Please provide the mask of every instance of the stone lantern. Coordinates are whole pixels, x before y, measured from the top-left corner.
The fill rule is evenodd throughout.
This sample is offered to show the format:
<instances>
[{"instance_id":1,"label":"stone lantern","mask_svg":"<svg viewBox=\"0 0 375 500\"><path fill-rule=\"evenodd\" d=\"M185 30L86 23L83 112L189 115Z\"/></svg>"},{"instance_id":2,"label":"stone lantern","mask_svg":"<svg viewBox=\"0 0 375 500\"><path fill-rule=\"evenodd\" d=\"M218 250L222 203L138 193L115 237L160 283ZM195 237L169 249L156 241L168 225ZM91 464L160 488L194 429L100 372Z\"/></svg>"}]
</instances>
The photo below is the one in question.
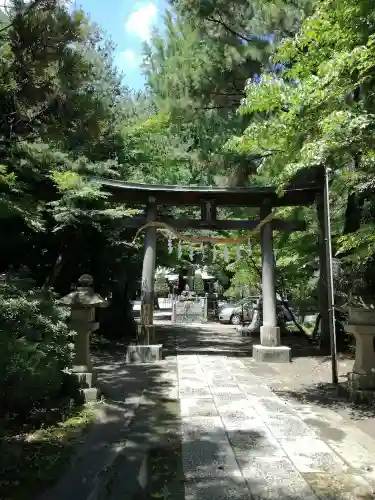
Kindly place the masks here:
<instances>
[{"instance_id":1,"label":"stone lantern","mask_svg":"<svg viewBox=\"0 0 375 500\"><path fill-rule=\"evenodd\" d=\"M372 303L352 299L351 302L347 308L348 312L348 323L345 327L346 332L354 335L356 340L356 350L355 361L352 372L348 373L348 387L351 398L358 401L371 402L375 402L375 353L374 348L375 326L375 309Z\"/></svg>"},{"instance_id":2,"label":"stone lantern","mask_svg":"<svg viewBox=\"0 0 375 500\"><path fill-rule=\"evenodd\" d=\"M90 333L98 329L99 323L95 321L95 309L105 307L109 304L102 297L94 292L93 285L93 279L91 275L84 274L79 278L77 289L59 300L60 304L70 308L71 312L68 324L69 327L76 332L74 343L74 358L72 371L77 377L86 402L92 402L96 400L98 396L98 390L95 386L95 378L90 357Z\"/></svg>"}]
</instances>

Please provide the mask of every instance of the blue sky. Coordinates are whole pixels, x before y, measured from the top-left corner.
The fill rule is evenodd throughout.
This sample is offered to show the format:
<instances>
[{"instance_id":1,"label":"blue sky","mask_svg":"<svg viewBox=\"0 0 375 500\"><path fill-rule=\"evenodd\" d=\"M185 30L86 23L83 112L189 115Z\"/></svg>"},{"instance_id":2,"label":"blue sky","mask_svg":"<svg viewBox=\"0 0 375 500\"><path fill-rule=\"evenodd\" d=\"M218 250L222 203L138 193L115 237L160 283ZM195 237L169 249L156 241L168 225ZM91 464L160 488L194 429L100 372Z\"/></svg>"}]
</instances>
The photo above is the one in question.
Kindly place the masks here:
<instances>
[{"instance_id":1,"label":"blue sky","mask_svg":"<svg viewBox=\"0 0 375 500\"><path fill-rule=\"evenodd\" d=\"M140 66L142 59L142 48L143 42L148 41L153 27L161 28L163 24L163 17L167 4L167 0L146 0L142 1L130 0L107 0L103 1L97 0L76 0L73 5L76 7L82 7L85 12L89 14L91 19L97 23L110 35L117 47L115 57L116 64L125 74L125 83L130 87L137 89L143 87L144 79L140 70Z\"/></svg>"}]
</instances>

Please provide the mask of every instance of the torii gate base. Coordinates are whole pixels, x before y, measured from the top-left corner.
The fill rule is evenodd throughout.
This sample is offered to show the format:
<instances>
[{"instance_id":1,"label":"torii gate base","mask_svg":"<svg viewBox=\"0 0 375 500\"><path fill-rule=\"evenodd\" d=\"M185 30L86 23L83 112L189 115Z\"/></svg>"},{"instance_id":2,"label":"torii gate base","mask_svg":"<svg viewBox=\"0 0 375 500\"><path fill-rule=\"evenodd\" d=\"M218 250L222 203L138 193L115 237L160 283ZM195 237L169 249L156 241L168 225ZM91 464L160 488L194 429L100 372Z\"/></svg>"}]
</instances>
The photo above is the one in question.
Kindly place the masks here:
<instances>
[{"instance_id":1,"label":"torii gate base","mask_svg":"<svg viewBox=\"0 0 375 500\"><path fill-rule=\"evenodd\" d=\"M285 363L289 363L291 360L291 349L286 346L275 346L253 345L253 356L254 360L258 362Z\"/></svg>"}]
</instances>

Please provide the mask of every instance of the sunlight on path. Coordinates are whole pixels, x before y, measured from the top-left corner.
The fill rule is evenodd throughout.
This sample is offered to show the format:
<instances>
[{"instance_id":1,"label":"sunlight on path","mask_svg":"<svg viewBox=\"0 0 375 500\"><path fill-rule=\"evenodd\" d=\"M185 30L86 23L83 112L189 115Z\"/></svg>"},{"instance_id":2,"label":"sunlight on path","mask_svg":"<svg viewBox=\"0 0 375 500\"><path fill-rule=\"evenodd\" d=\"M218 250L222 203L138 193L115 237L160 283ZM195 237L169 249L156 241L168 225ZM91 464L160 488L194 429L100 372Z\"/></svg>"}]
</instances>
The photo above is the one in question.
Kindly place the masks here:
<instances>
[{"instance_id":1,"label":"sunlight on path","mask_svg":"<svg viewBox=\"0 0 375 500\"><path fill-rule=\"evenodd\" d=\"M201 354L198 350L198 354L177 354L178 386L182 419L182 453L186 500L221 500L268 499L314 500L318 498L335 500L348 499L369 500L375 498L371 484L375 479L372 469L375 465L375 456L344 432L341 439L323 439L304 420L307 408L295 407L277 396L267 386L262 384L262 378L251 373L251 362L244 363L239 359L223 355ZM314 417L314 412L310 409L309 418ZM189 341L185 336L184 349ZM208 338L211 333L206 329Z\"/></svg>"}]
</instances>

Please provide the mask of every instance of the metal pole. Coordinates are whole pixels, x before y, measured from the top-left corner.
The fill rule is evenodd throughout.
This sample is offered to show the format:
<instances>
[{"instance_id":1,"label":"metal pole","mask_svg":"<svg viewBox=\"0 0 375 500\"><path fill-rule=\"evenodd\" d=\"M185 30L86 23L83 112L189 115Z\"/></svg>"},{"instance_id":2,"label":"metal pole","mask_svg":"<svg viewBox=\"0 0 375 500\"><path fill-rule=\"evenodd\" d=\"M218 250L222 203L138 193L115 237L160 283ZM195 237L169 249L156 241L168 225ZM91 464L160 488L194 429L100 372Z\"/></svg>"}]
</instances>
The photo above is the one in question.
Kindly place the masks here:
<instances>
[{"instance_id":1,"label":"metal pole","mask_svg":"<svg viewBox=\"0 0 375 500\"><path fill-rule=\"evenodd\" d=\"M242 323L242 328L244 328L244 306L243 302L244 298L244 288L242 285L241 289L242 305L242 313L241 311L242 319L241 317Z\"/></svg>"},{"instance_id":2,"label":"metal pole","mask_svg":"<svg viewBox=\"0 0 375 500\"><path fill-rule=\"evenodd\" d=\"M327 268L327 277L326 275L327 282L328 296L329 320L330 340L332 372L332 384L338 384L337 352L335 320L334 297L333 268L332 253L331 228L330 209L329 183L328 168L324 167L324 214L324 227Z\"/></svg>"}]
</instances>

